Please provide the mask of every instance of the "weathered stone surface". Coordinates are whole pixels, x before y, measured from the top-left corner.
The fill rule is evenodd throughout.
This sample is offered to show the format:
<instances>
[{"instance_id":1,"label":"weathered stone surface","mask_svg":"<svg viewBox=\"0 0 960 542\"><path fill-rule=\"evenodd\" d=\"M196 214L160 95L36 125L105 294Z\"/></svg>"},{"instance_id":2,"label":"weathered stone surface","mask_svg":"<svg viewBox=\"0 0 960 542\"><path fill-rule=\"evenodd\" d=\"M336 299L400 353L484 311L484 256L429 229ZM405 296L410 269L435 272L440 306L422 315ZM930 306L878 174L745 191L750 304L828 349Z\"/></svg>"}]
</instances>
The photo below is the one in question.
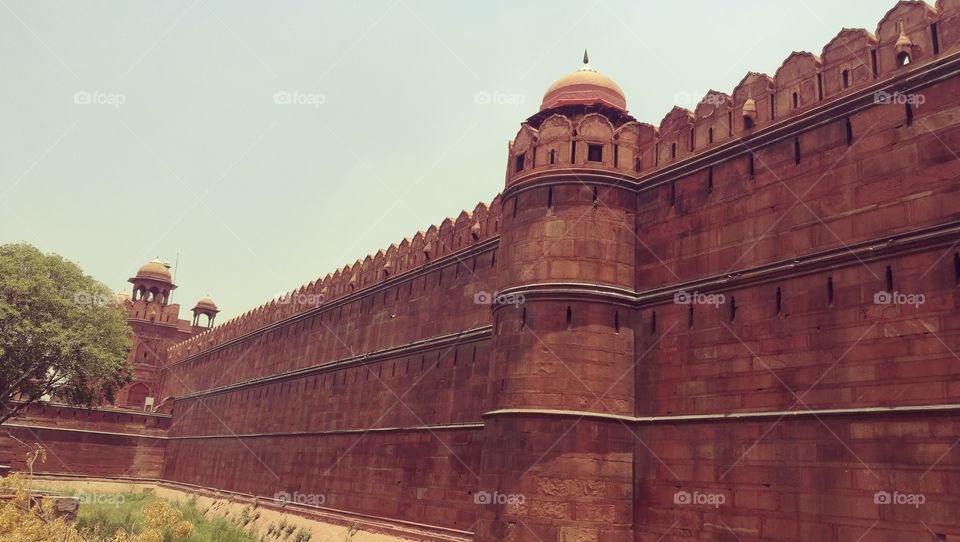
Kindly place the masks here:
<instances>
[{"instance_id":1,"label":"weathered stone surface","mask_svg":"<svg viewBox=\"0 0 960 542\"><path fill-rule=\"evenodd\" d=\"M349 513L473 532L476 541L803 540L902 540L960 536L956 410L892 411L904 407L960 404L957 222L960 217L960 80L951 67L960 44L960 3L943 0L934 8L919 2L898 2L873 33L846 28L817 55L792 53L773 76L749 73L729 95L712 91L693 112L675 107L657 127L635 121L614 103L617 91L604 82L602 93L580 86L528 119L511 145L505 191L492 201L290 293L227 323L162 349L153 379L172 417L32 409L16 437L42 439L58 457L47 470L109 476L143 476L271 497L279 492L324 498L323 506ZM876 492L924 495L923 506L877 505ZM1 460L16 466L18 443L0 438ZM913 81L927 81L900 98L875 97L876 89L900 90ZM675 295L714 296L710 302L678 303ZM891 304L877 294L903 296Z\"/></svg>"}]
</instances>

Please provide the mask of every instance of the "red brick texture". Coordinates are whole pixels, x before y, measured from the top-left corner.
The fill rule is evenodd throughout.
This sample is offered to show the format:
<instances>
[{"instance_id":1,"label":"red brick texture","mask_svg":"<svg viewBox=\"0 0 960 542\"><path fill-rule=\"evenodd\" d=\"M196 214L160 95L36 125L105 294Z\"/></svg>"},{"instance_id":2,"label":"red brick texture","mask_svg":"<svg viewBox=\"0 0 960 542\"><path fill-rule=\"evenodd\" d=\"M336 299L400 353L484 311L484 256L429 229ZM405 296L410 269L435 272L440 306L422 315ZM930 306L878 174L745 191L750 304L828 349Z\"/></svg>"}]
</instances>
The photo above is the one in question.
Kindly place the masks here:
<instances>
[{"instance_id":1,"label":"red brick texture","mask_svg":"<svg viewBox=\"0 0 960 542\"><path fill-rule=\"evenodd\" d=\"M124 412L120 410L91 410L61 406L30 406L23 416L8 423L0 435L0 460L17 471L26 471L26 454L33 449L34 444L41 444L47 451L47 461L34 464L35 472L61 473L93 476L158 478L161 474L166 446L165 436L170 426L170 418L163 415Z\"/></svg>"},{"instance_id":2,"label":"red brick texture","mask_svg":"<svg viewBox=\"0 0 960 542\"><path fill-rule=\"evenodd\" d=\"M493 200L274 301L169 348L160 384L173 418L157 418L164 439L62 431L50 436L58 456L75 449L112 458L103 465L71 454L61 467L112 475L131 468L141 475L269 497L281 492L323 496L323 507L471 533L478 542L634 542L644 540L949 540L960 536L960 453L956 415L960 410L960 181L960 2L941 0L936 7L901 1L883 17L875 32L845 29L817 55L794 52L772 76L750 72L730 94L712 92L692 111L675 107L656 128L604 104L566 104L531 115L511 142L505 191ZM90 425L93 431L122 433L125 421Z\"/></svg>"}]
</instances>

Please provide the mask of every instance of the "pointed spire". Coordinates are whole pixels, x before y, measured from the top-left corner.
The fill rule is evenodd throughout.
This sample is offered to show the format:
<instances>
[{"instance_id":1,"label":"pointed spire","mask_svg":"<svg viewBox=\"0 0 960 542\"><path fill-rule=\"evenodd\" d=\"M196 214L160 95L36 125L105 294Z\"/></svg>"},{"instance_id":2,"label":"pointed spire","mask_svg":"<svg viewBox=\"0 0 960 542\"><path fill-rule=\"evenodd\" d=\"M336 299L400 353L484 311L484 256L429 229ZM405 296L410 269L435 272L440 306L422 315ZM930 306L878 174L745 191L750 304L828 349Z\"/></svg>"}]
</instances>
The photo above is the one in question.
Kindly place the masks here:
<instances>
[{"instance_id":1,"label":"pointed spire","mask_svg":"<svg viewBox=\"0 0 960 542\"><path fill-rule=\"evenodd\" d=\"M898 38L896 42L895 46L898 50L904 50L909 48L913 45L911 40L906 34L904 28L904 24L901 19L898 23Z\"/></svg>"},{"instance_id":2,"label":"pointed spire","mask_svg":"<svg viewBox=\"0 0 960 542\"><path fill-rule=\"evenodd\" d=\"M581 72L597 72L589 64L589 58L587 50L585 48L583 58L583 65L576 71Z\"/></svg>"}]
</instances>

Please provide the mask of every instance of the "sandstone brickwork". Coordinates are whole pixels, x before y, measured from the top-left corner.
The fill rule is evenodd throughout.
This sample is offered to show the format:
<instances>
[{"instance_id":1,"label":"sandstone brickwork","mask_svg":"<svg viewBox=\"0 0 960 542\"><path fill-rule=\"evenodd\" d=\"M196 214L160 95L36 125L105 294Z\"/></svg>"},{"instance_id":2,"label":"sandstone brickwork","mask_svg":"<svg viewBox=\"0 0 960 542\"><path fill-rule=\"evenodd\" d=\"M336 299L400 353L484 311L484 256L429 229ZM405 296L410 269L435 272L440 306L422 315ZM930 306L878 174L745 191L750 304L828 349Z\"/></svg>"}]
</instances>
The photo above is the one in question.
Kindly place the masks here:
<instances>
[{"instance_id":1,"label":"sandstone brickwork","mask_svg":"<svg viewBox=\"0 0 960 542\"><path fill-rule=\"evenodd\" d=\"M314 504L382 521L411 522L479 541L618 542L682 540L951 540L960 536L960 446L956 445L960 407L960 155L960 2L941 0L936 5L902 0L883 16L875 30L843 29L819 53L790 53L773 75L748 72L734 90L709 92L692 111L674 107L656 127L632 118L618 85L587 65L557 82L510 143L504 192L483 204L212 329L199 329L164 352L158 399L171 413L137 429L107 420L83 427L91 432L60 432L54 448L122 449L113 467L77 460L66 467L103 476L131 468L142 476L272 498L279 494L317 497ZM61 425L63 416L43 414L31 425Z\"/></svg>"}]
</instances>

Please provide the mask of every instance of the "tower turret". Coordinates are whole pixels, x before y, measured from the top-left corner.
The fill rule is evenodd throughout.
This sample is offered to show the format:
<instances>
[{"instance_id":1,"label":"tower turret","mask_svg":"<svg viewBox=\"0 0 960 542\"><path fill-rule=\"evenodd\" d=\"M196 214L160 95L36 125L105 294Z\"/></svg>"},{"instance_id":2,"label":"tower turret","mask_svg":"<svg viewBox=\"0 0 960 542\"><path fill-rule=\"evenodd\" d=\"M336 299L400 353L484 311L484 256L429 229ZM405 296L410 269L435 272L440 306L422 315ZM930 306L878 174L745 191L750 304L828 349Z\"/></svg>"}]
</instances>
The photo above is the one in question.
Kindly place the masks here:
<instances>
[{"instance_id":1,"label":"tower turret","mask_svg":"<svg viewBox=\"0 0 960 542\"><path fill-rule=\"evenodd\" d=\"M635 284L635 209L633 161L638 154L641 127L626 111L626 100L618 85L589 66L585 52L583 67L552 84L545 94L541 110L525 121L510 148L510 167L503 196L503 217L498 264L498 294L492 317L494 331L489 392L494 409L486 414L480 490L501 495L522 494L528 503L524 508L496 502L479 506L476 541L562 540L582 532L595 533L599 540L632 540L631 470L628 466L635 443L629 427L617 420L617 416L634 416L634 349L631 300ZM537 480L541 468L560 478L576 480L562 496ZM532 504L562 511L561 517L541 518L526 513ZM590 510L605 510L604 514L588 514ZM536 435L563 435L540 439Z\"/></svg>"},{"instance_id":2,"label":"tower turret","mask_svg":"<svg viewBox=\"0 0 960 542\"><path fill-rule=\"evenodd\" d=\"M199 300L193 309L192 308L193 318L192 326L196 327L204 327L207 329L213 328L216 315L219 311L213 300L209 296ZM201 326L200 316L206 316L206 321L204 326Z\"/></svg>"},{"instance_id":3,"label":"tower turret","mask_svg":"<svg viewBox=\"0 0 960 542\"><path fill-rule=\"evenodd\" d=\"M173 283L169 263L155 259L140 267L135 276L127 280L134 285L130 301L138 301L155 302L165 306L169 303L170 294L177 287Z\"/></svg>"}]
</instances>

